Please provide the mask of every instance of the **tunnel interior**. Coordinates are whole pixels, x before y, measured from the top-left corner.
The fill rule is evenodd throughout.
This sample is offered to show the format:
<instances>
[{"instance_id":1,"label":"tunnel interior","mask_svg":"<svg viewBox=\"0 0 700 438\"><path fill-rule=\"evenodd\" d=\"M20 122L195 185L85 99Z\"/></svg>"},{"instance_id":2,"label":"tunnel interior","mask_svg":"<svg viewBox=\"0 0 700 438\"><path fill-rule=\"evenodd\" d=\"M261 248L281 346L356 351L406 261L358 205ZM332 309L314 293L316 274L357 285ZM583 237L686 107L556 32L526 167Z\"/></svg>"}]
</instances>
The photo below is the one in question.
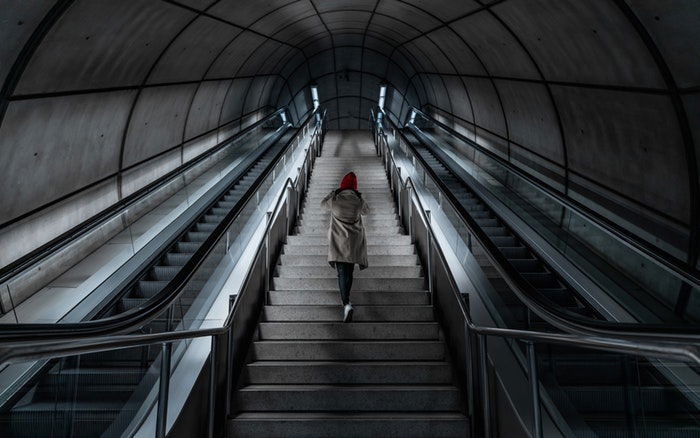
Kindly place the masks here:
<instances>
[{"instance_id":1,"label":"tunnel interior","mask_svg":"<svg viewBox=\"0 0 700 438\"><path fill-rule=\"evenodd\" d=\"M698 145L700 141L700 53L700 10L694 0L264 0L128 0L12 0L0 9L0 79L3 85L0 100L0 247L0 267L43 245L281 107L287 107L295 124L305 119L314 110L309 87L315 86L330 129L367 129L371 110L377 106L380 86L387 86L385 109L391 119L402 124L414 106L538 178L557 191L630 228L635 234L696 267L698 260Z\"/></svg>"}]
</instances>

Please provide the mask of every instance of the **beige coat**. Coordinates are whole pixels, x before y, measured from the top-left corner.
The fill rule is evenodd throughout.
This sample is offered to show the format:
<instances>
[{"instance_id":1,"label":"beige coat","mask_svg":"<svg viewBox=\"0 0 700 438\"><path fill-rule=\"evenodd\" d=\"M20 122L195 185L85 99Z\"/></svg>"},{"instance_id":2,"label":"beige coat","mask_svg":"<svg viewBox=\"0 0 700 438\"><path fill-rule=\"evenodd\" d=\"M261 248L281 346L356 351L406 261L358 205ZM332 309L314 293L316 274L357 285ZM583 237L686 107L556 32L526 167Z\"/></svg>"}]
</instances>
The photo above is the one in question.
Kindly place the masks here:
<instances>
[{"instance_id":1,"label":"beige coat","mask_svg":"<svg viewBox=\"0 0 700 438\"><path fill-rule=\"evenodd\" d=\"M369 207L360 194L352 190L334 190L321 201L322 209L331 211L331 215L328 236L329 242L328 261L333 267L335 262L357 263L362 270L368 266L366 240L366 235L361 216L369 213Z\"/></svg>"}]
</instances>

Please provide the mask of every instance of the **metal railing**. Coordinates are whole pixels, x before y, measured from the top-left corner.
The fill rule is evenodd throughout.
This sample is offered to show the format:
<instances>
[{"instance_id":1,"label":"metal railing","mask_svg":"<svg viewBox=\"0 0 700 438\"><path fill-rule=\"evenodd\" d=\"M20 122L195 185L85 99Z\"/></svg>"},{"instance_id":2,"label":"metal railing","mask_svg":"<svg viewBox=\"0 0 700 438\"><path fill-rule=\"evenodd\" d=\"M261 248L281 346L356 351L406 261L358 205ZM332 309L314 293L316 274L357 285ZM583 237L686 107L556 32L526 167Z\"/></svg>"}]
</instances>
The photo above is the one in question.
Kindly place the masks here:
<instances>
[{"instance_id":1,"label":"metal railing","mask_svg":"<svg viewBox=\"0 0 700 438\"><path fill-rule=\"evenodd\" d=\"M316 120L316 113L311 114L297 134L306 133L314 123L309 144L295 178L287 178L273 207L267 211L267 222L261 239L254 252L253 261L248 267L243 284L221 327L148 334L91 337L77 336L71 339L45 342L7 341L0 343L0 366L33 360L50 359L158 344L162 345L159 363L160 372L156 421L156 437L161 438L166 434L169 390L171 353L174 342L208 337L212 339L209 361L207 428L209 437L213 437L216 431L217 419L225 419L231 412L231 396L236 374L240 372L245 356L246 343L251 339L262 304L266 301L273 267L282 245L295 224L302 198L307 187L315 157L319 155L325 133L325 110L320 119ZM219 385L220 376L224 376L224 385ZM219 402L223 397L224 403Z\"/></svg>"},{"instance_id":2,"label":"metal railing","mask_svg":"<svg viewBox=\"0 0 700 438\"><path fill-rule=\"evenodd\" d=\"M587 318L555 307L553 303L543 296L515 269L444 183L413 147L411 143L394 123L384 114L383 121L387 121L391 126L391 132L402 140L403 144L410 150L415 161L421 164L425 176L430 176L432 183L441 191L441 202L447 201L453 210L457 212L462 225L468 230L470 242L480 245L489 260L508 286L529 309L547 322L564 331L583 335L623 337L630 339L650 338L663 342L698 342L700 334L700 326L687 325L649 324L606 321ZM383 127L378 127L379 131L385 134ZM380 138L383 134L375 134L374 138Z\"/></svg>"},{"instance_id":3,"label":"metal railing","mask_svg":"<svg viewBox=\"0 0 700 438\"><path fill-rule=\"evenodd\" d=\"M491 426L493 419L490 392L487 337L491 336L525 343L531 399L532 419L532 436L539 438L543 437L542 416L540 405L540 383L538 375L535 343L559 345L656 358L673 359L700 366L700 350L692 346L630 338L547 332L480 326L474 323L433 228L430 211L425 209L415 189L416 185L410 176L403 177L390 149L388 135L382 126L374 125L372 129L378 155L382 156L397 203L400 220L414 239L426 264L427 280L432 302L440 314L451 348L451 353L457 360L465 376L470 412L474 417L472 436L491 437L493 431ZM487 254L497 268L503 262L488 252L495 252L477 224L465 223L487 250ZM509 284L514 288L521 287L517 282L510 280ZM508 269L498 269L503 276L509 275ZM461 321L462 333L455 329ZM440 286L446 282L448 286L445 291ZM371 122L378 120L371 113ZM395 135L401 134L393 130ZM441 281L436 281L439 275Z\"/></svg>"},{"instance_id":4,"label":"metal railing","mask_svg":"<svg viewBox=\"0 0 700 438\"><path fill-rule=\"evenodd\" d=\"M241 139L245 137L257 128L286 113L288 108L284 107L277 110L262 119L214 146L186 163L145 186L125 198L118 201L112 205L73 229L66 232L28 254L0 269L0 284L6 283L10 278L34 265L62 248L71 242L95 229L130 207L140 202L152 193L201 163L208 158Z\"/></svg>"},{"instance_id":5,"label":"metal railing","mask_svg":"<svg viewBox=\"0 0 700 438\"><path fill-rule=\"evenodd\" d=\"M682 261L660 248L640 239L613 221L592 210L583 204L557 191L493 152L485 148L452 128L429 116L415 107L410 107L409 112L413 112L427 119L452 135L506 168L511 172L546 194L560 205L577 213L605 233L611 236L629 248L645 257L674 276L696 288L700 288L700 270Z\"/></svg>"},{"instance_id":6,"label":"metal railing","mask_svg":"<svg viewBox=\"0 0 700 438\"><path fill-rule=\"evenodd\" d=\"M284 156L288 146L298 139L298 135L306 130L308 125L313 122L314 114L310 114L304 121L300 130L278 151L248 190L195 251L185 264L161 291L141 307L131 309L116 315L99 319L74 323L32 323L0 325L3 338L0 342L7 341L29 342L50 339L72 341L80 338L125 333L148 323L166 311L179 297L197 269L202 265L215 247L215 243L223 238L232 224L245 209L249 200L255 197L259 199L257 192L259 188L266 180L266 176L273 171L278 160ZM255 163L250 163L247 168L252 168Z\"/></svg>"}]
</instances>

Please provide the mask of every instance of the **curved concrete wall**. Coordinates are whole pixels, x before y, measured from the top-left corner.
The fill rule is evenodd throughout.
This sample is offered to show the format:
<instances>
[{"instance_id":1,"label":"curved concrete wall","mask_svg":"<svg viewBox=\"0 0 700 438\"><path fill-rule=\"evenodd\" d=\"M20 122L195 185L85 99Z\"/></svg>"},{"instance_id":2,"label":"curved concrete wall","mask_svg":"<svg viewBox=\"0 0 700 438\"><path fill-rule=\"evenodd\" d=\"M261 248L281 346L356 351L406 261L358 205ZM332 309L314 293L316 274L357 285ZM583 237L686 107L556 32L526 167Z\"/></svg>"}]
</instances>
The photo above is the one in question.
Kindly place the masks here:
<instances>
[{"instance_id":1,"label":"curved concrete wall","mask_svg":"<svg viewBox=\"0 0 700 438\"><path fill-rule=\"evenodd\" d=\"M411 104L421 108L533 174L544 175L552 186L633 227L636 232L695 264L697 259L700 117L700 7L695 0L275 0L263 2L248 0L34 0L12 0L0 10L0 79L4 83L0 111L0 224L26 222L58 201L72 200L81 213L46 233L45 239L80 222L95 208L125 196L124 175L135 166L153 170L151 179L159 177L159 158L202 138L196 150L202 151L274 107L288 105L296 121L311 110L308 85L317 83L322 103L328 110L331 129L364 129L382 83L389 85L386 107L396 119L404 119Z\"/></svg>"}]
</instances>

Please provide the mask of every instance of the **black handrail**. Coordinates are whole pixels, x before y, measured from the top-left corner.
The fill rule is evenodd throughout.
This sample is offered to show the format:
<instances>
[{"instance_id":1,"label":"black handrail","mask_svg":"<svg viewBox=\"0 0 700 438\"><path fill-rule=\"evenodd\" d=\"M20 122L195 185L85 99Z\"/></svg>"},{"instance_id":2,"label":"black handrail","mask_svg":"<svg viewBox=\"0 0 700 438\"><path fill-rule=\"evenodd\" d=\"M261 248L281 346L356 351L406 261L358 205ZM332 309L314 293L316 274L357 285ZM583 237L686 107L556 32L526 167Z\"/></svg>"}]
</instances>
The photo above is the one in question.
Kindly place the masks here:
<instances>
[{"instance_id":1,"label":"black handrail","mask_svg":"<svg viewBox=\"0 0 700 438\"><path fill-rule=\"evenodd\" d=\"M139 202L146 196L170 182L175 178L197 165L209 157L252 131L261 125L287 111L287 107L284 107L239 132L234 136L220 143L186 163L171 171L126 197L113 204L104 210L32 251L0 269L0 284L6 282L13 276L52 254L69 243L91 231L124 210Z\"/></svg>"},{"instance_id":2,"label":"black handrail","mask_svg":"<svg viewBox=\"0 0 700 438\"><path fill-rule=\"evenodd\" d=\"M604 232L618 240L631 249L649 259L659 266L673 275L695 287L700 289L700 270L680 260L664 250L638 238L624 228L581 203L565 196L543 183L496 154L464 136L452 128L432 118L428 115L412 106L410 111L414 111L428 120L492 159L552 198L558 203L582 216Z\"/></svg>"},{"instance_id":3,"label":"black handrail","mask_svg":"<svg viewBox=\"0 0 700 438\"><path fill-rule=\"evenodd\" d=\"M0 332L5 341L27 342L53 340L69 340L74 341L89 337L126 333L144 325L154 319L170 306L179 296L189 281L233 223L282 156L302 131L298 130L279 151L244 195L228 213L167 285L143 305L119 314L98 320L64 324L60 323L0 324ZM315 111L307 116L301 126L305 125L315 116Z\"/></svg>"},{"instance_id":4,"label":"black handrail","mask_svg":"<svg viewBox=\"0 0 700 438\"><path fill-rule=\"evenodd\" d=\"M651 337L666 341L679 341L686 342L691 338L697 338L700 334L700 326L629 323L625 322L614 322L590 319L558 309L550 300L538 293L536 289L514 268L462 205L451 191L417 151L405 135L389 117L385 117L411 150L414 156L418 160L453 208L458 214L476 240L480 244L490 261L504 280L522 302L531 310L546 321L556 327L567 332L589 336L616 336L631 339L647 338Z\"/></svg>"}]
</instances>

